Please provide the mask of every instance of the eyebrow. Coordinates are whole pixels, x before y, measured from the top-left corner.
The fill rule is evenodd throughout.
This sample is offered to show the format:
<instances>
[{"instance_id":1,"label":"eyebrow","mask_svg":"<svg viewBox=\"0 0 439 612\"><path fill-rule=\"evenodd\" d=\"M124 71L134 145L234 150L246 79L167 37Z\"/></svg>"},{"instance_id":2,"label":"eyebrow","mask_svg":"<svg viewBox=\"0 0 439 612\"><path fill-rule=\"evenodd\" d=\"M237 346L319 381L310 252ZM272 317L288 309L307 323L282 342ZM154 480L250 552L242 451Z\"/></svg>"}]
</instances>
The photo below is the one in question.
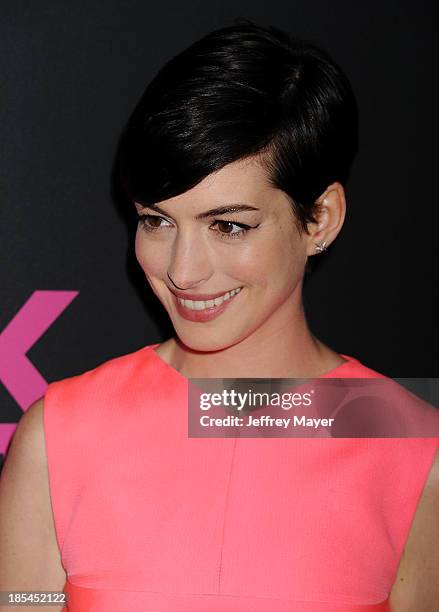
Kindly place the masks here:
<instances>
[{"instance_id":1,"label":"eyebrow","mask_svg":"<svg viewBox=\"0 0 439 612\"><path fill-rule=\"evenodd\" d=\"M210 209L201 213L197 214L194 218L198 220L226 214L231 213L246 211L256 211L260 210L259 208L252 206L248 204L240 203L233 203ZM158 212L166 216L170 216L167 212L162 209L157 205L151 206L144 204L142 206Z\"/></svg>"}]
</instances>

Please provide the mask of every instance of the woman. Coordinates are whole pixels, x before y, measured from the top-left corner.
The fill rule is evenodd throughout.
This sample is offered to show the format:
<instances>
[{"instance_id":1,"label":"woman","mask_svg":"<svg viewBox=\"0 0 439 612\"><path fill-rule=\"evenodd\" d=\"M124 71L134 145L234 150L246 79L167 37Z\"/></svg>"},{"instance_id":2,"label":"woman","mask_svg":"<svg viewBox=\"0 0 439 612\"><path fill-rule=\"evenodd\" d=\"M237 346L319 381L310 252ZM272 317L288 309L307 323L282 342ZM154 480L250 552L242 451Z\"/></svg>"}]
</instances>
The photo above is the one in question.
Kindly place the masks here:
<instances>
[{"instance_id":1,"label":"woman","mask_svg":"<svg viewBox=\"0 0 439 612\"><path fill-rule=\"evenodd\" d=\"M316 338L307 325L301 294L307 263L333 243L342 227L346 210L344 189L357 145L356 104L350 85L339 67L323 52L280 31L245 22L212 32L166 64L148 87L123 132L118 158L121 182L139 219L134 250L148 282L168 313L176 336L111 360L82 375L51 383L43 399L30 408L19 424L2 476L1 534L3 546L2 590L47 589L67 591L69 611L170 610L327 611L437 611L439 468L436 439L287 439L189 438L187 434L187 378L223 378L381 377L356 359L336 352Z\"/></svg>"}]
</instances>

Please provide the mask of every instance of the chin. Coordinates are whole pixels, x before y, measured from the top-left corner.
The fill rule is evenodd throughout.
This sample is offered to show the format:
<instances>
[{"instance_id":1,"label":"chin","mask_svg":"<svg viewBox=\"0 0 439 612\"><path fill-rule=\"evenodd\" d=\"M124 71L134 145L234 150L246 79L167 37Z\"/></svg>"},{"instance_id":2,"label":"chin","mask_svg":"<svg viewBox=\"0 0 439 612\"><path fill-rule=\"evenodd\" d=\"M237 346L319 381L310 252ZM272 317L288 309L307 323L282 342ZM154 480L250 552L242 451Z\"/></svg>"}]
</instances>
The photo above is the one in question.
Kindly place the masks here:
<instances>
[{"instance_id":1,"label":"chin","mask_svg":"<svg viewBox=\"0 0 439 612\"><path fill-rule=\"evenodd\" d=\"M215 330L214 329L208 330L199 329L194 328L193 331L178 329L176 327L175 331L181 343L187 348L193 351L204 352L211 352L223 350L238 343L241 339L238 335L234 338L229 336L219 329Z\"/></svg>"}]
</instances>

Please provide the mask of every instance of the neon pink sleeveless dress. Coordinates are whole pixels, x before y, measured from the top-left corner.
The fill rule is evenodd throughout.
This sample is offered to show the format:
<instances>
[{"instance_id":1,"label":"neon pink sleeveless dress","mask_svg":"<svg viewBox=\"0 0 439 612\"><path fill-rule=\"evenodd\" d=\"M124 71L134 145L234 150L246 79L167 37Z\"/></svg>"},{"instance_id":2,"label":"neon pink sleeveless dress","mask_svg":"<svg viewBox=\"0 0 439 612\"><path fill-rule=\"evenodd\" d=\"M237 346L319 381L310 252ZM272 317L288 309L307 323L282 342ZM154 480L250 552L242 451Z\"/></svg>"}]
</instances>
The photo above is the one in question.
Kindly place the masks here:
<instances>
[{"instance_id":1,"label":"neon pink sleeveless dress","mask_svg":"<svg viewBox=\"0 0 439 612\"><path fill-rule=\"evenodd\" d=\"M65 588L70 612L382 612L390 610L388 600L409 529L438 445L438 439L323 438L187 438L187 380L153 350L159 345L153 344L109 361L80 375L51 383L45 395L44 420L51 496L57 539L67 577ZM350 356L342 355L347 361L323 377L382 377Z\"/></svg>"}]
</instances>

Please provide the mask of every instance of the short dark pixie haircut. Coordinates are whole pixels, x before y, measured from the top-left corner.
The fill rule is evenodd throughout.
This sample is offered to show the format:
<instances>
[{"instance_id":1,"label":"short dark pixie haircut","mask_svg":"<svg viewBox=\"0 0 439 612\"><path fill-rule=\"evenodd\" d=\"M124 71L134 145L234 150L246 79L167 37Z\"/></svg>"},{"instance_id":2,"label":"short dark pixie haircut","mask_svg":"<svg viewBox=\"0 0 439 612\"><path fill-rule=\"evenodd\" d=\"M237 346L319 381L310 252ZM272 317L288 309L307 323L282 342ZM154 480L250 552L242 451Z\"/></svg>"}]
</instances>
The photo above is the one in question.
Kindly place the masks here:
<instances>
[{"instance_id":1,"label":"short dark pixie haircut","mask_svg":"<svg viewBox=\"0 0 439 612\"><path fill-rule=\"evenodd\" d=\"M123 189L131 200L151 206L158 202L184 193L212 173L232 162L256 155L267 170L270 183L288 196L299 231L307 231L308 222L316 222L317 207L315 201L335 180L345 186L358 144L357 105L350 83L340 67L323 51L308 42L292 37L276 27L261 27L247 20L239 20L234 24L211 32L166 63L148 86L132 114L121 137L118 154L117 170Z\"/></svg>"}]
</instances>

